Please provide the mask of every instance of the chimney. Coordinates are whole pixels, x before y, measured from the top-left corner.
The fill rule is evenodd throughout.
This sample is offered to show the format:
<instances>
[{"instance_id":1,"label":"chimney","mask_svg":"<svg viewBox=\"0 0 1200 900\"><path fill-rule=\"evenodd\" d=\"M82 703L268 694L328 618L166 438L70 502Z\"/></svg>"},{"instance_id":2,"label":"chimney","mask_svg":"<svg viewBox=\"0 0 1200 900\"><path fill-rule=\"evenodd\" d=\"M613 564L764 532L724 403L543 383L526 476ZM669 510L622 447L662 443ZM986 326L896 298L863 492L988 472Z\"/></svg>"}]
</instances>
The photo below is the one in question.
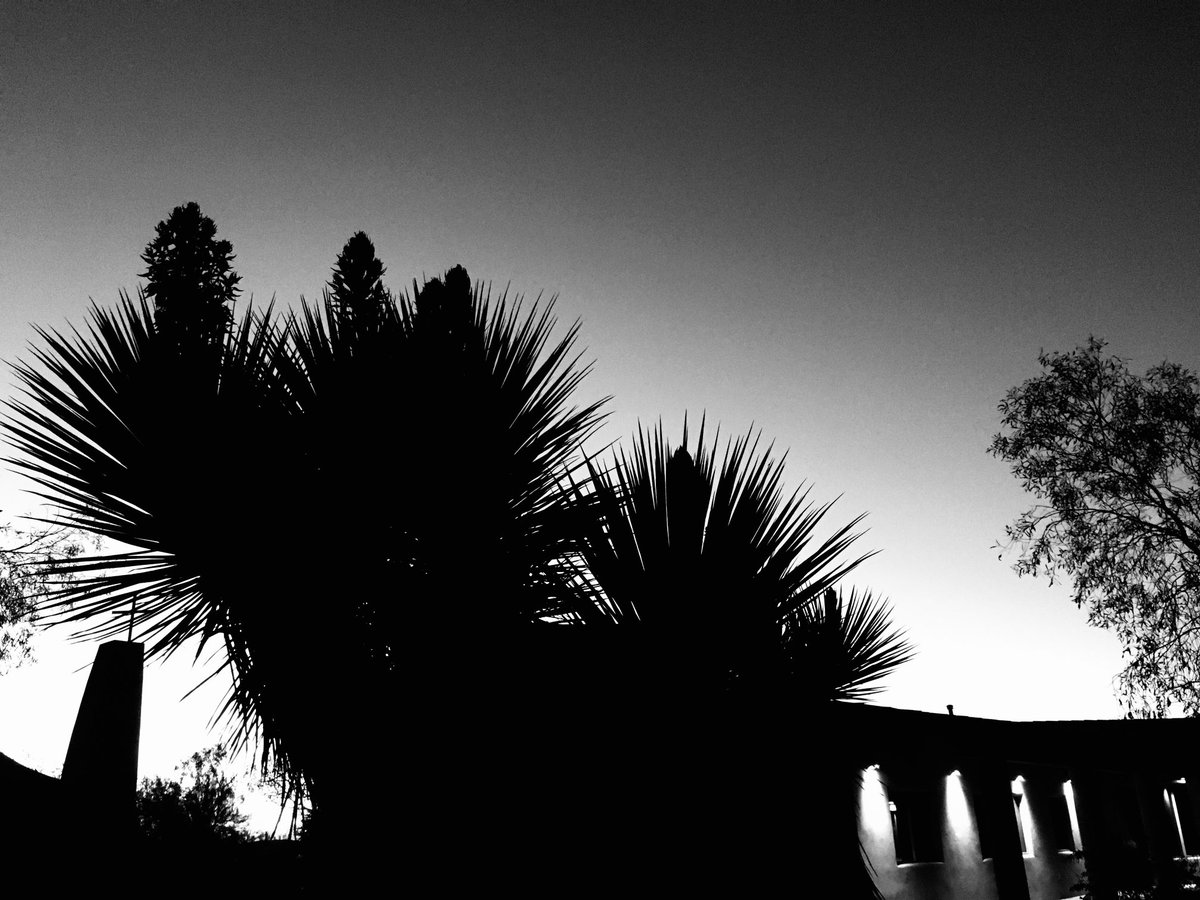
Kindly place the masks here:
<instances>
[{"instance_id":1,"label":"chimney","mask_svg":"<svg viewBox=\"0 0 1200 900\"><path fill-rule=\"evenodd\" d=\"M62 771L62 781L69 802L76 804L82 817L97 827L113 829L114 836L133 824L134 797L136 793L143 675L143 643L112 641L100 645L86 685Z\"/></svg>"}]
</instances>

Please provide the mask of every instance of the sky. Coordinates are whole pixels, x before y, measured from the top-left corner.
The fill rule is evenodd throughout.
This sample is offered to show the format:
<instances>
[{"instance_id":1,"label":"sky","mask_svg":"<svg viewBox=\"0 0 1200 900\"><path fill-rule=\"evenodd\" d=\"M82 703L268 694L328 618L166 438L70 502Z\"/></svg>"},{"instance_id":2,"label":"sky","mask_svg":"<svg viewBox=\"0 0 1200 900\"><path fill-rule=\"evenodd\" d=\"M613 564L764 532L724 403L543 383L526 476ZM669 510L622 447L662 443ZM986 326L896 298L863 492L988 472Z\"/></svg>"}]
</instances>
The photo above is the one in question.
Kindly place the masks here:
<instances>
[{"instance_id":1,"label":"sky","mask_svg":"<svg viewBox=\"0 0 1200 900\"><path fill-rule=\"evenodd\" d=\"M1070 350L1095 333L1138 372L1166 359L1199 369L1200 223L1200 10L1195 6L909 3L417 4L31 3L0 0L0 360L26 359L33 325L81 325L90 298L105 306L139 285L140 253L173 207L195 200L234 247L246 303L292 306L319 297L339 249L356 229L369 233L395 290L459 264L495 290L556 299L561 332L577 318L590 371L576 402L612 396L594 451L659 422L677 440L685 413L735 436L756 428L786 459L786 480L820 503L838 498L827 520L831 527L867 512L860 549L880 551L846 579L885 596L920 655L890 678L877 703L1008 719L1119 717L1111 680L1123 663L1117 639L1089 626L1064 585L1016 577L1000 548L1005 526L1034 501L987 448L1000 423L997 405L1008 389L1038 374L1039 350ZM71 647L56 631L38 637L39 662L0 677L0 752L49 772L61 762L93 647ZM217 684L179 702L202 671L179 658L147 669L141 770L159 774L221 734L206 727L221 695ZM36 508L17 475L0 474L0 508L14 515ZM231 482L254 465L230 445Z\"/></svg>"}]
</instances>

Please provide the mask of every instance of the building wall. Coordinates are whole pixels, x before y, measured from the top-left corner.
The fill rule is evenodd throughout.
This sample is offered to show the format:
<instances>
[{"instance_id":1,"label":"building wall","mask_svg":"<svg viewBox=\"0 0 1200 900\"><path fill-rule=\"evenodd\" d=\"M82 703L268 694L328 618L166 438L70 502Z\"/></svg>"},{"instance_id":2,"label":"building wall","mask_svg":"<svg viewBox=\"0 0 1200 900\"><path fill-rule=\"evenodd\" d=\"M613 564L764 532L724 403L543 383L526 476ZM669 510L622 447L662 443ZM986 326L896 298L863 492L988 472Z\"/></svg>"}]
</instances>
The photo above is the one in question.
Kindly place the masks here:
<instances>
[{"instance_id":1,"label":"building wall","mask_svg":"<svg viewBox=\"0 0 1200 900\"><path fill-rule=\"evenodd\" d=\"M882 894L890 900L1056 900L1081 895L1083 871L1096 900L1115 900L1117 893L1159 885L1188 885L1191 896L1200 892L1200 767L1195 748L1200 746L1200 719L1012 722L858 704L839 704L834 711L843 748L864 764L871 753L877 765L863 770L859 824L861 841ZM928 808L928 833L937 833L937 853L917 852L911 822L888 807L915 809L914 792ZM1014 789L1021 790L1021 805L1013 804ZM896 832L907 829L909 838L898 841Z\"/></svg>"},{"instance_id":2,"label":"building wall","mask_svg":"<svg viewBox=\"0 0 1200 900\"><path fill-rule=\"evenodd\" d=\"M880 766L864 771L860 817L860 835L870 863L876 875L876 884L888 900L925 900L936 897L957 898L964 900L999 900L989 865L982 864L974 809L960 774L924 773L917 775ZM940 837L943 860L939 862L898 863L888 788L901 787L927 790L932 795L940 824Z\"/></svg>"},{"instance_id":3,"label":"building wall","mask_svg":"<svg viewBox=\"0 0 1200 900\"><path fill-rule=\"evenodd\" d=\"M1024 765L1021 770L1025 801L1028 805L1028 820L1030 852L1023 855L1030 900L1051 900L1082 895L1082 890L1077 888L1083 872L1083 864L1076 853L1081 846L1073 784L1062 769ZM1069 812L1069 846L1064 847L1061 840L1055 840L1057 829L1052 826L1065 795Z\"/></svg>"},{"instance_id":4,"label":"building wall","mask_svg":"<svg viewBox=\"0 0 1200 900\"><path fill-rule=\"evenodd\" d=\"M864 770L860 806L860 836L879 888L887 900L929 900L940 897L955 900L1010 900L998 889L994 858L984 858L977 805L980 778L972 770L947 772L886 764ZM1074 887L1079 883L1084 865L1072 849L1056 846L1061 829L1052 826L1067 781L1064 770L1044 767L1024 766L1021 773L1022 804L1027 806L1027 814L1021 816L1027 851L1021 854L1028 900L1058 900L1083 893ZM942 857L940 861L898 862L894 817L889 805L892 797L911 796L914 791L929 795L935 810ZM1077 817L1071 813L1071 841L1076 850L1080 843ZM1018 815L1014 808L1012 819L1014 826Z\"/></svg>"}]
</instances>

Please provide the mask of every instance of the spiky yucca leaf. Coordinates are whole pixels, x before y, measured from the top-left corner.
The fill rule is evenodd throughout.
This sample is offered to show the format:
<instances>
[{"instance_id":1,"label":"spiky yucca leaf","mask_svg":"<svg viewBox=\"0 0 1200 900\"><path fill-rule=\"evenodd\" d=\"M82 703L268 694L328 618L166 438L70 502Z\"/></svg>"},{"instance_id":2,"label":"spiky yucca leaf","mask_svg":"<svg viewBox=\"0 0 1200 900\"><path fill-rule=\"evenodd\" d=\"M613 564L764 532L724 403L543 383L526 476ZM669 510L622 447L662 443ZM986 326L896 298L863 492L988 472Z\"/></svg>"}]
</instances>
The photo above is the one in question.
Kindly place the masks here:
<instances>
[{"instance_id":1,"label":"spiky yucca leaf","mask_svg":"<svg viewBox=\"0 0 1200 900\"><path fill-rule=\"evenodd\" d=\"M607 470L590 462L590 485L575 492L599 513L582 550L588 571L602 593L604 605L615 621L652 633L656 656L688 681L726 689L775 686L794 668L787 659L788 642L783 639L785 624L871 554L847 557L861 515L818 542L814 534L833 504L811 504L807 491L782 492L783 461L771 459L769 448L761 452L753 434L729 441L722 456L706 443L702 424L694 453L689 449L686 422L682 445L672 453L660 426L655 433L638 432L632 453L620 452Z\"/></svg>"},{"instance_id":2,"label":"spiky yucca leaf","mask_svg":"<svg viewBox=\"0 0 1200 900\"><path fill-rule=\"evenodd\" d=\"M860 701L868 699L883 689L881 681L915 655L915 649L892 624L888 605L868 591L861 592L852 588L848 595L827 587L820 602L799 605L785 622L783 638L793 680L821 696L839 700Z\"/></svg>"},{"instance_id":3,"label":"spiky yucca leaf","mask_svg":"<svg viewBox=\"0 0 1200 900\"><path fill-rule=\"evenodd\" d=\"M106 556L84 556L72 561L73 571L84 576L46 608L53 620L89 622L89 635L115 636L128 626L109 617L139 600L134 632L152 638L150 654L169 652L202 632L201 623L212 618L215 600L199 592L204 569L219 553L229 528L229 434L246 441L250 424L280 414L280 405L261 387L281 344L269 317L247 317L229 344L230 361L220 367L212 356L183 357L160 339L144 296L135 303L125 294L114 312L93 306L86 333L37 330L45 346L32 351L41 368L22 362L13 367L24 387L22 396L6 404L13 413L4 424L9 444L20 454L9 461L38 485L37 495L58 507L69 524L137 550Z\"/></svg>"}]
</instances>

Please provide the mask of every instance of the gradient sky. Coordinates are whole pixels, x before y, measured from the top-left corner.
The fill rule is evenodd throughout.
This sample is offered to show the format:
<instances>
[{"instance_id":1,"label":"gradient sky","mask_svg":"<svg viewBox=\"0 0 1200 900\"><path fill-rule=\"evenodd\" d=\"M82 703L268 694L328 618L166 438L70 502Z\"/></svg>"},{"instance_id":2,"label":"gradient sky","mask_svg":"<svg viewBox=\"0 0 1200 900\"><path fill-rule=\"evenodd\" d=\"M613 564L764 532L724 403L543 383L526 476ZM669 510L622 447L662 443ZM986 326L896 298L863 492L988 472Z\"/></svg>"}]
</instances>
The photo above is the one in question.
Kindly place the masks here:
<instances>
[{"instance_id":1,"label":"gradient sky","mask_svg":"<svg viewBox=\"0 0 1200 900\"><path fill-rule=\"evenodd\" d=\"M596 448L659 420L677 437L685 412L738 435L755 426L783 452L791 487L811 482L813 500L838 499L830 524L868 512L861 548L881 550L848 580L885 595L920 652L878 700L893 706L1019 719L1119 716L1110 681L1122 664L1116 639L1089 627L1062 587L1016 577L995 546L1007 523L1032 502L987 447L1000 421L995 407L1007 389L1038 373L1038 350L1069 350L1095 333L1140 371L1165 359L1200 368L1196 299L1200 294L1200 7L925 4L453 4L341 4L0 3L0 359L20 358L36 324L81 323L89 297L104 305L137 286L141 252L171 208L194 199L234 246L247 295L289 306L319 295L338 250L355 229L371 234L395 290L461 262L475 278L531 296L557 294L560 322L582 319L582 342L596 365L577 398L614 397ZM0 751L47 769L60 765L83 680L61 674L88 661L95 650L67 650L50 634L37 665L0 678ZM142 772L150 774L216 738L204 730L219 691L176 702L197 677L183 660L148 669ZM5 512L30 510L14 474L0 478ZM230 441L229 481L267 461L244 458ZM232 537L231 552L253 553L253 532ZM314 651L328 638L314 622Z\"/></svg>"}]
</instances>

